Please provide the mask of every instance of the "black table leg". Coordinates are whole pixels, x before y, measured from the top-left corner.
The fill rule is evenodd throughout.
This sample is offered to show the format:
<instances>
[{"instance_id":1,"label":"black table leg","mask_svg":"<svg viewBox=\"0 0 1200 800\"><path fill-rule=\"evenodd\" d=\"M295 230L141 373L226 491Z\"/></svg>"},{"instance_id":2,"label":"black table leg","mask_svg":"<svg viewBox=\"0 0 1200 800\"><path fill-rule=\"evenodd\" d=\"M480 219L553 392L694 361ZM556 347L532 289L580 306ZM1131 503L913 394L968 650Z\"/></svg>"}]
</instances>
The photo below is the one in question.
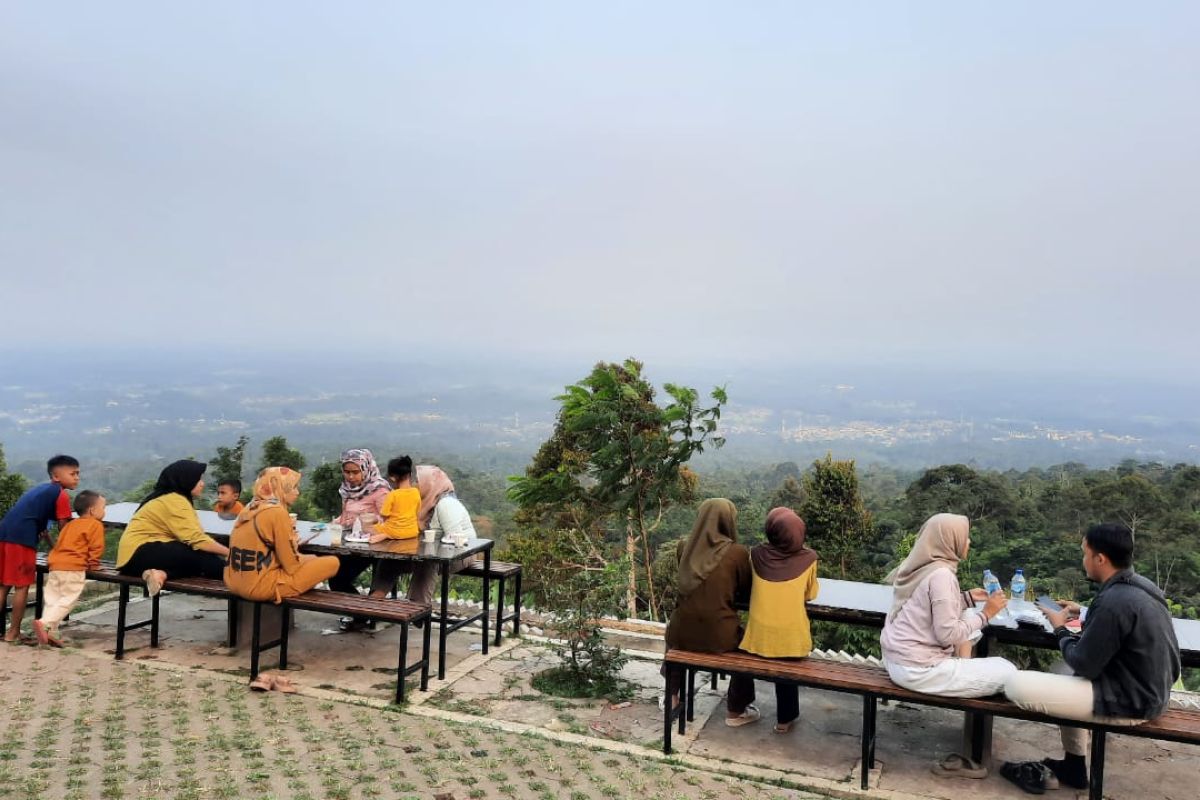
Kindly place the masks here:
<instances>
[{"instance_id":1,"label":"black table leg","mask_svg":"<svg viewBox=\"0 0 1200 800\"><path fill-rule=\"evenodd\" d=\"M490 547L484 551L484 565L483 588L482 611L482 652L485 656L489 651L489 618L490 584L491 549ZM497 627L499 630L499 623Z\"/></svg>"},{"instance_id":2,"label":"black table leg","mask_svg":"<svg viewBox=\"0 0 1200 800\"><path fill-rule=\"evenodd\" d=\"M1103 800L1103 785L1105 758L1106 732L1101 729L1093 729L1091 733L1089 790L1089 800Z\"/></svg>"},{"instance_id":3,"label":"black table leg","mask_svg":"<svg viewBox=\"0 0 1200 800\"><path fill-rule=\"evenodd\" d=\"M442 565L441 572L441 598L440 607L441 619L439 631L438 679L442 681L445 677L446 649L446 642L448 634L448 605L449 583L449 565Z\"/></svg>"}]
</instances>

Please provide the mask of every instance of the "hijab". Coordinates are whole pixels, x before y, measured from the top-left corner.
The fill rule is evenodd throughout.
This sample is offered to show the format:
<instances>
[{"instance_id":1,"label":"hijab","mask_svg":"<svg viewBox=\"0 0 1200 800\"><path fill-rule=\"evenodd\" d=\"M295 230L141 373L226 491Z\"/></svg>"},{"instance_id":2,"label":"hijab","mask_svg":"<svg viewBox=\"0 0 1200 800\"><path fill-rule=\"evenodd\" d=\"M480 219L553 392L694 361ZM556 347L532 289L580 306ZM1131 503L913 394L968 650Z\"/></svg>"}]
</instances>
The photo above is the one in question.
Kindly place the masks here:
<instances>
[{"instance_id":1,"label":"hijab","mask_svg":"<svg viewBox=\"0 0 1200 800\"><path fill-rule=\"evenodd\" d=\"M929 518L922 526L912 550L902 563L885 578L883 582L892 584L894 588L893 604L888 616L889 621L895 616L917 588L936 569L947 568L955 572L969 545L969 521L966 516L941 512Z\"/></svg>"},{"instance_id":2,"label":"hijab","mask_svg":"<svg viewBox=\"0 0 1200 800\"><path fill-rule=\"evenodd\" d=\"M421 500L418 515L419 526L424 530L437 503L442 497L455 492L455 488L449 477L441 468L431 465L416 465L413 472L413 485L419 489Z\"/></svg>"},{"instance_id":3,"label":"hijab","mask_svg":"<svg viewBox=\"0 0 1200 800\"><path fill-rule=\"evenodd\" d=\"M139 505L139 509L151 501L160 497L171 494L179 494L188 500L189 504L194 505L192 491L200 480L207 467L205 463L192 460L184 459L172 463L162 470L150 494L145 497Z\"/></svg>"},{"instance_id":4,"label":"hijab","mask_svg":"<svg viewBox=\"0 0 1200 800\"><path fill-rule=\"evenodd\" d=\"M374 457L369 449L347 449L341 455L340 464L353 463L359 466L363 475L362 482L357 486L352 486L344 479L339 489L339 493L343 500L361 499L377 491L381 488L390 489L390 486L380 473Z\"/></svg>"},{"instance_id":5,"label":"hijab","mask_svg":"<svg viewBox=\"0 0 1200 800\"><path fill-rule=\"evenodd\" d=\"M727 549L736 542L736 506L726 498L714 498L704 501L700 506L697 518L690 535L683 545L678 568L678 588L681 597L685 597L701 585L721 561Z\"/></svg>"},{"instance_id":6,"label":"hijab","mask_svg":"<svg viewBox=\"0 0 1200 800\"><path fill-rule=\"evenodd\" d=\"M252 519L259 513L269 507L280 506L286 509L288 505L285 500L286 495L298 487L302 474L287 467L267 467L260 472L253 486L253 499L240 514L238 518L239 523Z\"/></svg>"},{"instance_id":7,"label":"hijab","mask_svg":"<svg viewBox=\"0 0 1200 800\"><path fill-rule=\"evenodd\" d=\"M806 524L793 510L783 507L775 507L767 514L765 530L767 543L752 548L750 554L755 573L762 579L772 582L788 581L798 577L817 561L817 552L805 546Z\"/></svg>"}]
</instances>

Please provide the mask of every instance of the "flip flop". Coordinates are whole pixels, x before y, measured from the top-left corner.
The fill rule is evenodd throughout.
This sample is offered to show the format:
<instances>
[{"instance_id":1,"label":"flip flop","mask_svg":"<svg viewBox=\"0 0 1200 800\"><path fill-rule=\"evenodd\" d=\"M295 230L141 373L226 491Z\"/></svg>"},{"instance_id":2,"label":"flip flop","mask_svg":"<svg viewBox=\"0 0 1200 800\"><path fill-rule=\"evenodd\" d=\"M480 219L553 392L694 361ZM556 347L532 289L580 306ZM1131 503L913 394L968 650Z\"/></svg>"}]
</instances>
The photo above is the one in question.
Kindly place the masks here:
<instances>
[{"instance_id":1,"label":"flip flop","mask_svg":"<svg viewBox=\"0 0 1200 800\"><path fill-rule=\"evenodd\" d=\"M276 680L273 676L264 673L259 675L249 682L250 690L263 692L271 690L276 687Z\"/></svg>"},{"instance_id":2,"label":"flip flop","mask_svg":"<svg viewBox=\"0 0 1200 800\"><path fill-rule=\"evenodd\" d=\"M61 648L64 646L62 640L50 633L44 624L40 619L34 619L31 624L36 637L39 644L43 646L49 646L57 648Z\"/></svg>"},{"instance_id":3,"label":"flip flop","mask_svg":"<svg viewBox=\"0 0 1200 800\"><path fill-rule=\"evenodd\" d=\"M298 690L289 677L280 675L273 676L274 682L274 688L281 693L292 694L297 693Z\"/></svg>"},{"instance_id":4,"label":"flip flop","mask_svg":"<svg viewBox=\"0 0 1200 800\"><path fill-rule=\"evenodd\" d=\"M933 765L931 769L932 773L940 777L955 777L977 779L982 779L988 777L988 769L984 766L977 763L957 753L951 753Z\"/></svg>"},{"instance_id":5,"label":"flip flop","mask_svg":"<svg viewBox=\"0 0 1200 800\"><path fill-rule=\"evenodd\" d=\"M756 706L749 704L741 714L735 717L726 717L725 724L730 727L739 727L756 722L760 719L761 715Z\"/></svg>"},{"instance_id":6,"label":"flip flop","mask_svg":"<svg viewBox=\"0 0 1200 800\"><path fill-rule=\"evenodd\" d=\"M1039 762L1007 762L1001 767L1000 774L1027 793L1039 795L1044 794L1046 788L1044 766Z\"/></svg>"},{"instance_id":7,"label":"flip flop","mask_svg":"<svg viewBox=\"0 0 1200 800\"><path fill-rule=\"evenodd\" d=\"M142 574L142 578L145 583L150 596L154 598L161 590L166 578L164 571L153 569L147 569Z\"/></svg>"}]
</instances>

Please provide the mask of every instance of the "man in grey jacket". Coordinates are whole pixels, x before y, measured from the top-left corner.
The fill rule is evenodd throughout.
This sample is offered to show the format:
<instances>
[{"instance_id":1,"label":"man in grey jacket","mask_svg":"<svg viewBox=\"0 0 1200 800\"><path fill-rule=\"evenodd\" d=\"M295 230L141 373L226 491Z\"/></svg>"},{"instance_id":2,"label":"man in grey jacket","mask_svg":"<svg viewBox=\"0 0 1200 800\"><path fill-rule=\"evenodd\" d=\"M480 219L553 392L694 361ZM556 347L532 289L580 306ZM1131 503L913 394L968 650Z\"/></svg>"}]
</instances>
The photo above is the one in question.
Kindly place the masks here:
<instances>
[{"instance_id":1,"label":"man in grey jacket","mask_svg":"<svg viewBox=\"0 0 1200 800\"><path fill-rule=\"evenodd\" d=\"M1080 605L1063 600L1061 610L1042 608L1053 626L1063 661L1054 671L1059 674L1025 671L1015 673L1005 684L1005 695L1020 708L1066 718L1133 726L1157 717L1167 710L1171 687L1179 677L1181 668L1179 648L1164 594L1151 582L1132 570L1134 541L1131 530L1122 524L1092 525L1082 541L1084 571L1100 588L1085 616L1081 634L1075 635L1065 627L1068 621L1080 615ZM1064 759L1046 759L1042 762L1065 786L1088 788L1088 774L1085 759L1088 741L1088 730L1063 726L1060 731L1065 754Z\"/></svg>"}]
</instances>

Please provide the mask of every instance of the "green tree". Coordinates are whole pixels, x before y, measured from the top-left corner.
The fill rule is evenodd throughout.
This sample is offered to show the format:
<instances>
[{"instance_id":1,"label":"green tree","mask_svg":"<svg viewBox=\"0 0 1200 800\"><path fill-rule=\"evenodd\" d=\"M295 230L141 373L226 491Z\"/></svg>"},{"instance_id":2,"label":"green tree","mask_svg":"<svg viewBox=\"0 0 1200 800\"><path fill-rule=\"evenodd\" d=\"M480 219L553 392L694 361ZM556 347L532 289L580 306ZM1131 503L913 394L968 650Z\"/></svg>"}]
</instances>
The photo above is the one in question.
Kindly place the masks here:
<instances>
[{"instance_id":1,"label":"green tree","mask_svg":"<svg viewBox=\"0 0 1200 800\"><path fill-rule=\"evenodd\" d=\"M606 546L613 539L624 538L623 558L627 559L626 608L631 617L638 614L639 571L643 573L647 608L652 619L660 618L653 577L654 550L651 538L670 505L690 500L697 480L685 464L708 445L720 447L724 440L716 434L722 406L728 401L722 387L712 390L713 406L701 406L696 390L669 383L663 387L671 402L661 406L655 402L655 389L642 375L643 364L630 358L622 364L600 363L583 379L556 398L561 404L554 431L535 456L524 477L514 478L509 494L525 524L551 530L578 531L599 539L592 548L612 561L616 557Z\"/></svg>"},{"instance_id":2,"label":"green tree","mask_svg":"<svg viewBox=\"0 0 1200 800\"><path fill-rule=\"evenodd\" d=\"M240 435L234 447L216 447L217 456L208 462L211 468L212 482L216 484L224 480L243 480L244 470L244 458L249 439L246 435Z\"/></svg>"},{"instance_id":3,"label":"green tree","mask_svg":"<svg viewBox=\"0 0 1200 800\"><path fill-rule=\"evenodd\" d=\"M343 480L339 462L326 462L317 466L307 477L309 486L308 493L312 506L327 516L334 517L341 513L342 500L338 490Z\"/></svg>"},{"instance_id":4,"label":"green tree","mask_svg":"<svg viewBox=\"0 0 1200 800\"><path fill-rule=\"evenodd\" d=\"M0 518L17 502L26 489L26 482L22 475L7 472L7 466L2 445L0 445Z\"/></svg>"},{"instance_id":5,"label":"green tree","mask_svg":"<svg viewBox=\"0 0 1200 800\"><path fill-rule=\"evenodd\" d=\"M290 447L285 437L281 436L275 436L264 441L262 449L262 459L259 470L274 466L285 466L298 471L303 470L307 462L303 454L298 450Z\"/></svg>"},{"instance_id":6,"label":"green tree","mask_svg":"<svg viewBox=\"0 0 1200 800\"><path fill-rule=\"evenodd\" d=\"M854 461L834 461L830 453L825 458L814 462L810 471L804 477L804 500L799 511L808 528L808 539L826 564L837 565L839 578L860 577L858 567L875 536L871 515L865 508L860 492Z\"/></svg>"},{"instance_id":7,"label":"green tree","mask_svg":"<svg viewBox=\"0 0 1200 800\"><path fill-rule=\"evenodd\" d=\"M804 498L802 482L792 475L788 475L772 495L768 504L771 508L778 507L790 508L798 513L803 504Z\"/></svg>"}]
</instances>

